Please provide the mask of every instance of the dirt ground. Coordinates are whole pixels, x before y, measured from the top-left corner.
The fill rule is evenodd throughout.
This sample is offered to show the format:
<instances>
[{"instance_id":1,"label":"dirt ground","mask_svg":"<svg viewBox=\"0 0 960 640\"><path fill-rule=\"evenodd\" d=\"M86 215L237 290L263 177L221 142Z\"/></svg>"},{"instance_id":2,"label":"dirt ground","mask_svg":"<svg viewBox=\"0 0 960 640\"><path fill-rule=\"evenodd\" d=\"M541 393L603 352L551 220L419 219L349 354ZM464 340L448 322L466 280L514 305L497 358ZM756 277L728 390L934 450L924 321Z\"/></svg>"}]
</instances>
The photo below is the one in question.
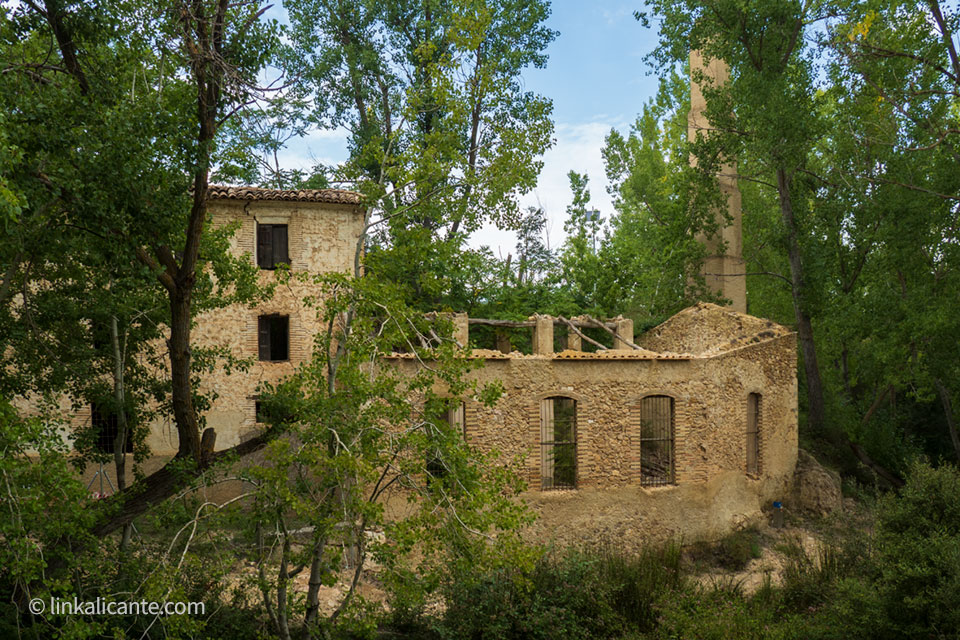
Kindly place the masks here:
<instances>
[{"instance_id":1,"label":"dirt ground","mask_svg":"<svg viewBox=\"0 0 960 640\"><path fill-rule=\"evenodd\" d=\"M743 523L741 530L749 532L754 547L752 557L742 569L729 570L700 561L691 561L695 544L684 544L684 555L693 580L706 587L717 585L735 586L748 595L755 593L767 581L776 586L781 584L784 570L790 563L790 554L799 549L815 562L831 527L843 526L857 518L858 509L851 499L844 503L844 511L826 519L806 517L789 513L785 526L773 527L768 518ZM381 566L369 559L362 570L356 593L368 602L386 605L387 597L379 577ZM337 585L320 587L320 607L324 614L331 614L342 601L354 574L353 569L343 569ZM232 588L242 589L250 600L257 601L262 597L256 588L256 567L252 562L239 563L230 581ZM306 570L293 578L291 589L299 593L307 592L309 576ZM700 543L700 554L710 554L710 549L715 549L718 542ZM442 603L435 603L431 612L436 613L442 610ZM561 539L556 541L561 548L572 541Z\"/></svg>"}]
</instances>

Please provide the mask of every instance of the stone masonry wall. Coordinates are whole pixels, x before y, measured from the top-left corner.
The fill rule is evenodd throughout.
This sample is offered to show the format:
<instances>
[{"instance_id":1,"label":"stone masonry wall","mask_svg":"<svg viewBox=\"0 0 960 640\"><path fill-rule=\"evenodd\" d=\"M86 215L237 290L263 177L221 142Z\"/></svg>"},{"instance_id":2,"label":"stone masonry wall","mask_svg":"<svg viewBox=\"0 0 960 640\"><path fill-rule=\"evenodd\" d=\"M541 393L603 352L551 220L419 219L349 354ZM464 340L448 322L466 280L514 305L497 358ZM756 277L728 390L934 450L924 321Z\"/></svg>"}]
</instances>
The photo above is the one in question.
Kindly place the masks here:
<instances>
[{"instance_id":1,"label":"stone masonry wall","mask_svg":"<svg viewBox=\"0 0 960 640\"><path fill-rule=\"evenodd\" d=\"M683 535L689 538L715 538L728 532L737 523L759 518L762 504L782 496L794 468L797 454L796 335L789 333L713 356L682 359L615 358L573 359L516 354L486 360L485 367L471 374L482 382L501 381L505 393L492 409L469 401L466 406L466 434L470 445L499 451L505 463L518 465L529 485L525 498L541 516L530 535L583 541L601 535ZM577 490L540 490L540 400L552 396L566 396L577 400ZM644 396L658 394L674 397L675 457L675 484L662 487L641 487L639 468L639 402ZM761 393L760 474L746 474L747 397L751 393Z\"/></svg>"},{"instance_id":2,"label":"stone masonry wall","mask_svg":"<svg viewBox=\"0 0 960 640\"><path fill-rule=\"evenodd\" d=\"M251 437L256 430L255 409L257 390L262 382L274 383L293 372L296 366L310 357L314 335L321 330L316 310L304 304L304 298L318 294L318 288L308 283L292 282L277 288L273 298L253 308L237 305L203 314L197 320L193 332L194 343L200 346L226 346L235 356L252 359L252 364L246 372L227 373L222 366L204 378L201 390L206 393L213 392L217 397L206 417L207 425L217 431L216 449L228 448ZM354 250L363 224L362 210L354 206L292 201L250 201L216 200L210 203L213 225L240 224L231 241L231 248L235 255L247 255L254 261L257 224L288 224L288 251L292 270L314 273L353 271ZM270 314L289 315L289 360L284 362L258 361L258 316ZM177 448L176 429L158 424L151 431L148 442L154 455L172 454ZM275 271L261 270L258 276L263 284L276 278Z\"/></svg>"}]
</instances>

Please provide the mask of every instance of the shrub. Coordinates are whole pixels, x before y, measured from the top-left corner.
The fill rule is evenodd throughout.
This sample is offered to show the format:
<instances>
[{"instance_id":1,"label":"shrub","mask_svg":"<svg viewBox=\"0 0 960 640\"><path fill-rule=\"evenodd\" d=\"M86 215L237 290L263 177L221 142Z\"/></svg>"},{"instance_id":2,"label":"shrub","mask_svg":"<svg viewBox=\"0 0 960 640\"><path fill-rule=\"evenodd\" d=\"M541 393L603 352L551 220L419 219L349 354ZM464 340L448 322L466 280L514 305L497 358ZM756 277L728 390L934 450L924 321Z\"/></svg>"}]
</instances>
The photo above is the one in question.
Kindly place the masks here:
<instances>
[{"instance_id":1,"label":"shrub","mask_svg":"<svg viewBox=\"0 0 960 640\"><path fill-rule=\"evenodd\" d=\"M822 606L822 620L830 622L810 631L812 638L960 638L960 472L948 464L935 469L925 464L915 464L900 494L886 494L878 503L876 534L871 538L861 536L859 547L848 545L814 566L801 566L785 576L785 596L792 599L793 607Z\"/></svg>"},{"instance_id":2,"label":"shrub","mask_svg":"<svg viewBox=\"0 0 960 640\"><path fill-rule=\"evenodd\" d=\"M960 471L952 465L944 465L936 469L924 464L916 464L899 496L889 495L882 499L879 506L877 536L879 574L877 578L878 595L882 609L888 612L891 637L960 637Z\"/></svg>"},{"instance_id":3,"label":"shrub","mask_svg":"<svg viewBox=\"0 0 960 640\"><path fill-rule=\"evenodd\" d=\"M715 543L698 543L691 545L688 549L688 553L691 560L698 564L702 563L712 567L717 567L731 571L741 571L747 566L751 559L759 558L761 554L761 534L755 526L744 530L734 532Z\"/></svg>"},{"instance_id":4,"label":"shrub","mask_svg":"<svg viewBox=\"0 0 960 640\"><path fill-rule=\"evenodd\" d=\"M660 615L658 627L651 637L667 639L684 638L696 638L700 640L728 640L807 638L804 625L799 623L796 616L784 616L774 601L767 598L746 598L737 585L713 587L693 586L676 593L667 595L661 599L657 606Z\"/></svg>"},{"instance_id":5,"label":"shrub","mask_svg":"<svg viewBox=\"0 0 960 640\"><path fill-rule=\"evenodd\" d=\"M626 630L645 631L652 629L656 623L655 601L665 591L672 591L683 584L679 545L674 544L659 548L649 548L634 556L614 547L606 546L589 549L569 549L564 552L545 554L530 572L507 568L460 577L449 585L447 591L447 608L443 623L444 634L451 638L503 639L518 638L600 638L620 637Z\"/></svg>"},{"instance_id":6,"label":"shrub","mask_svg":"<svg viewBox=\"0 0 960 640\"><path fill-rule=\"evenodd\" d=\"M646 547L638 554L632 555L614 547L602 547L596 551L601 578L609 589L610 604L626 623L640 631L648 631L654 628L657 620L655 606L656 599L663 593L676 590L682 587L685 581L681 568L681 549L679 543L670 543L660 547Z\"/></svg>"},{"instance_id":7,"label":"shrub","mask_svg":"<svg viewBox=\"0 0 960 640\"><path fill-rule=\"evenodd\" d=\"M529 574L504 568L489 573L471 577L463 577L449 586L444 626L445 637L506 640L514 638L547 639L601 638L612 637L622 631L622 624L609 602L607 585L602 582L596 561L577 551L561 555L545 554Z\"/></svg>"}]
</instances>

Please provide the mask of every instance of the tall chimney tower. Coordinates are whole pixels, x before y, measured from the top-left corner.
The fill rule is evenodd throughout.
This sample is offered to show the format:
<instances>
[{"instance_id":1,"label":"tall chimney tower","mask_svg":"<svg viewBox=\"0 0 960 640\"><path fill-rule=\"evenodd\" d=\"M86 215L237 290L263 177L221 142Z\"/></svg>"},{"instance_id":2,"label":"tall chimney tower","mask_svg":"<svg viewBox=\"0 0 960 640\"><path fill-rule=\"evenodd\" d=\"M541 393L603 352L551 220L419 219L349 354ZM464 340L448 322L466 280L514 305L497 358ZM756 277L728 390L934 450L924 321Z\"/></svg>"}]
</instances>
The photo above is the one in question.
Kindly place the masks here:
<instances>
[{"instance_id":1,"label":"tall chimney tower","mask_svg":"<svg viewBox=\"0 0 960 640\"><path fill-rule=\"evenodd\" d=\"M731 301L730 308L735 311L746 313L746 290L745 263L742 256L742 210L741 195L737 185L737 170L735 160L722 165L718 177L721 191L725 197L731 222L726 224L722 211L717 211L717 221L720 226L720 232L711 238L699 233L697 239L708 249L702 272L708 288ZM690 54L691 85L690 108L688 119L688 139L694 141L699 131L709 135L710 125L706 118L706 100L698 83L694 81L694 72L699 69L716 86L726 83L729 78L729 69L725 61L715 58L706 66L699 51L692 50ZM691 155L691 164L695 166L696 158Z\"/></svg>"}]
</instances>

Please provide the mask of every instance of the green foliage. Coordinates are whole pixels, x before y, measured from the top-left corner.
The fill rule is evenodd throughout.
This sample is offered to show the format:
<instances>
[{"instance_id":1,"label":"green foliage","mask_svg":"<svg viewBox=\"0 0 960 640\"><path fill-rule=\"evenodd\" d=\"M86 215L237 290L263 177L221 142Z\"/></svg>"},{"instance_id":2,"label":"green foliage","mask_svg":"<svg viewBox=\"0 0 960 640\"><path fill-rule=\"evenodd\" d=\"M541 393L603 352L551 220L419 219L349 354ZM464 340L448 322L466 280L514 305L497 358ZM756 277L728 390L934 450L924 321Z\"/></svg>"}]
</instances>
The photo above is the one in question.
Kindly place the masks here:
<instances>
[{"instance_id":1,"label":"green foliage","mask_svg":"<svg viewBox=\"0 0 960 640\"><path fill-rule=\"evenodd\" d=\"M626 135L614 130L607 136L603 154L608 178L611 182L617 213L611 221L610 234L603 243L600 254L607 280L612 280L606 304L612 313L617 306L628 309L636 319L646 324L662 320L697 300L713 300L713 293L705 290L699 271L705 252L697 234L710 235L718 231L710 211L721 204L715 182L689 165L690 146L687 140L688 84L685 76L673 72L661 80L657 95L646 104Z\"/></svg>"},{"instance_id":2,"label":"green foliage","mask_svg":"<svg viewBox=\"0 0 960 640\"><path fill-rule=\"evenodd\" d=\"M80 559L67 549L56 549L55 541L67 536L85 537L85 528L91 521L89 506L90 496L69 465L65 447L58 433L60 425L47 417L22 419L7 399L0 402L0 470L4 488L3 513L0 517L0 537L3 541L0 552L0 592L6 594L6 602L25 602L31 598L45 595L30 590L51 562L64 561L76 566ZM69 587L69 582L48 585L56 593ZM51 518L49 513L57 513L59 517Z\"/></svg>"},{"instance_id":3,"label":"green foliage","mask_svg":"<svg viewBox=\"0 0 960 640\"><path fill-rule=\"evenodd\" d=\"M731 571L739 571L745 568L751 559L759 557L760 551L761 534L757 528L753 527L731 533L715 543L696 543L688 550L688 554L692 561L698 564L702 563Z\"/></svg>"},{"instance_id":4,"label":"green foliage","mask_svg":"<svg viewBox=\"0 0 960 640\"><path fill-rule=\"evenodd\" d=\"M193 212L191 190L198 172L206 186L206 171L224 155L240 152L231 139L198 139L198 82L210 76L193 66L190 27L183 28L180 3L169 2L158 11L138 2L88 3L58 2L41 11L34 3L21 3L0 15L0 101L4 115L0 144L0 202L15 203L15 211L0 203L0 340L6 348L0 355L0 390L11 395L64 394L74 409L96 403L105 413L123 418L119 432L133 447L137 462L150 454L144 442L149 422L171 411L171 389L164 341L170 327L188 325L195 314L257 299L261 293L251 261L229 254L231 228L209 229L205 211ZM216 119L229 120L233 107L255 96L255 78L277 48L278 25L259 18L253 5L232 5L224 15L223 48L213 71L231 78L212 106ZM195 382L221 352L195 348L184 361L182 376ZM110 459L94 449L96 433L90 426L77 430L78 466ZM213 3L199 3L183 14L206 26L215 12ZM183 290L173 297L161 280L177 276ZM174 299L187 305L185 317L171 312ZM200 412L211 401L197 391L195 401ZM197 264L186 264L191 245L197 247ZM114 447L120 461L123 448L119 438ZM196 243L186 240L196 228ZM239 365L226 357L226 368ZM189 402L194 393L180 390Z\"/></svg>"},{"instance_id":5,"label":"green foliage","mask_svg":"<svg viewBox=\"0 0 960 640\"><path fill-rule=\"evenodd\" d=\"M523 89L520 70L546 65L545 49L557 34L543 25L551 10L542 0L455 1L426 3L301 0L288 4L295 54L288 62L303 79L303 91L309 92L313 109L309 119L323 126L343 126L349 130L350 160L337 168L317 168L334 183L345 182L367 195L375 223L366 260L368 273L403 286L405 298L426 312L447 305L460 309L468 302L459 294L465 285L475 281L476 274L463 266L465 236L489 220L503 227L516 227L520 214L515 197L534 186L541 164L539 157L552 142L551 101Z\"/></svg>"},{"instance_id":6,"label":"green foliage","mask_svg":"<svg viewBox=\"0 0 960 640\"><path fill-rule=\"evenodd\" d=\"M445 588L447 607L441 629L445 638L619 638L626 630L647 631L656 626L655 601L665 593L672 593L685 583L680 571L679 545L668 545L662 548L650 548L634 556L612 547L545 553L532 568L502 566L492 571L476 570L456 574Z\"/></svg>"},{"instance_id":7,"label":"green foliage","mask_svg":"<svg viewBox=\"0 0 960 640\"><path fill-rule=\"evenodd\" d=\"M703 174L714 174L726 160L733 160L743 198L743 231L750 313L796 326L802 350L801 409L814 423L810 435L831 441L830 450L847 452L846 439L859 444L884 468L903 475L914 457L923 452L934 458L960 455L952 406L957 402L955 320L949 301L956 297L956 244L953 229L960 184L956 170L957 88L955 41L960 19L956 7L939 4L853 0L825 3L720 0L712 3L650 1L647 8L659 18L660 44L650 59L667 73L686 67L690 49L729 64L730 80L718 86L695 71L706 96L710 135L701 135L688 147ZM646 147L652 158L636 165L634 181L649 194L663 172L653 147ZM857 462L837 461L853 472Z\"/></svg>"},{"instance_id":8,"label":"green foliage","mask_svg":"<svg viewBox=\"0 0 960 640\"><path fill-rule=\"evenodd\" d=\"M728 639L747 640L802 638L808 637L804 622L800 616L784 616L782 612L759 599L746 598L738 588L722 587L694 587L679 593L670 594L660 600L657 610L660 614L658 628L648 637L665 639L682 638L697 638L705 640L724 640Z\"/></svg>"},{"instance_id":9,"label":"green foliage","mask_svg":"<svg viewBox=\"0 0 960 640\"><path fill-rule=\"evenodd\" d=\"M265 414L285 434L268 445L262 462L244 469L244 475L256 488L247 512L248 534L255 546L259 588L277 634L283 636L291 625L340 630L351 620L369 623L370 617L356 594L355 571L342 574L343 564L359 572L368 556L380 564L379 580L391 595L392 623L400 628L415 623L432 600L449 563L487 564L496 554L508 559L523 553L515 530L529 519L524 507L512 499L523 483L498 457L470 449L463 440L462 429L446 418L467 397L490 404L498 398L499 388L481 388L466 376L479 362L464 357L450 336L453 324L441 318L435 322L403 305L395 288L371 278L354 279L337 274L313 277L322 306L317 309L326 331L316 336L313 358L286 381L264 391ZM294 566L309 567L309 583L345 586L335 613L321 621L316 592L297 594L288 571ZM433 332L445 337L427 349L420 345ZM405 358L389 357L397 349L408 352Z\"/></svg>"},{"instance_id":10,"label":"green foliage","mask_svg":"<svg viewBox=\"0 0 960 640\"><path fill-rule=\"evenodd\" d=\"M924 464L916 464L912 469L906 485L899 496L885 496L879 504L877 528L877 594L880 606L888 612L885 620L889 626L884 635L888 637L917 637L943 634L955 637L960 629L960 505L956 499L960 494L960 474L956 467L947 464L936 470Z\"/></svg>"}]
</instances>

